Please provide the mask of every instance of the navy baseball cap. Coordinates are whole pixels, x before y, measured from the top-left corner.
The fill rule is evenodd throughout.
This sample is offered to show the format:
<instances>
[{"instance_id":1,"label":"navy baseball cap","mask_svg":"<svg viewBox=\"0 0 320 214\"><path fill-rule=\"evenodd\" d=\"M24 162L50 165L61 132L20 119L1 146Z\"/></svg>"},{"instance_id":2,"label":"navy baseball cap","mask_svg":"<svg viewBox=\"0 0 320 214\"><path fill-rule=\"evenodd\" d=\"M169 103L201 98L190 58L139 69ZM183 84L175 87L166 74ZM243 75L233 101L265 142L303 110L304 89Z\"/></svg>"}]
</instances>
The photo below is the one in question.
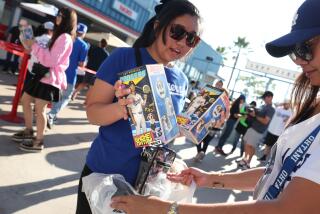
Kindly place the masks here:
<instances>
[{"instance_id":1,"label":"navy baseball cap","mask_svg":"<svg viewBox=\"0 0 320 214\"><path fill-rule=\"evenodd\" d=\"M86 25L82 23L78 23L77 28L77 32L80 33L86 33L88 28L87 25Z\"/></svg>"},{"instance_id":2,"label":"navy baseball cap","mask_svg":"<svg viewBox=\"0 0 320 214\"><path fill-rule=\"evenodd\" d=\"M316 36L320 35L320 0L306 0L299 8L294 17L292 23L291 32L273 41L266 44L266 49L269 54L274 57L282 57L287 55L291 53L295 47L296 44L304 42L309 40Z\"/></svg>"}]
</instances>

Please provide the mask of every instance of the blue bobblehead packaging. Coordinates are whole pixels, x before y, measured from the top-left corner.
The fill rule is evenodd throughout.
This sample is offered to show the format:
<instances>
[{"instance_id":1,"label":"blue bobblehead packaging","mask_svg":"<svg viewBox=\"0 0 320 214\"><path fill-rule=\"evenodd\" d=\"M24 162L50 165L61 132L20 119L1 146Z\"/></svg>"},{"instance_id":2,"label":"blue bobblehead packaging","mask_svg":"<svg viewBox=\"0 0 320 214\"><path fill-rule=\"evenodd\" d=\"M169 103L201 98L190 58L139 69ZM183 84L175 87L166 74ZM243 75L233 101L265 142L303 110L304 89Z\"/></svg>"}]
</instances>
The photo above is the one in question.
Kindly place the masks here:
<instances>
[{"instance_id":1,"label":"blue bobblehead packaging","mask_svg":"<svg viewBox=\"0 0 320 214\"><path fill-rule=\"evenodd\" d=\"M181 133L186 136L186 138L193 142L193 143L198 144L208 135L210 130L214 128L218 129L222 127L224 123L226 118L228 118L230 105L229 100L227 95L224 91L209 85L206 85L197 95L197 96L192 99L190 103L186 105L182 113L176 117L180 128Z\"/></svg>"},{"instance_id":2,"label":"blue bobblehead packaging","mask_svg":"<svg viewBox=\"0 0 320 214\"><path fill-rule=\"evenodd\" d=\"M129 120L135 145L137 147L143 147L160 144L166 144L178 136L179 132L179 126L178 126L171 97L163 65L159 64L147 65L135 68L118 74L119 78L126 87L131 89L131 93L126 97L134 100L134 102L127 106L128 112L130 117Z\"/></svg>"}]
</instances>

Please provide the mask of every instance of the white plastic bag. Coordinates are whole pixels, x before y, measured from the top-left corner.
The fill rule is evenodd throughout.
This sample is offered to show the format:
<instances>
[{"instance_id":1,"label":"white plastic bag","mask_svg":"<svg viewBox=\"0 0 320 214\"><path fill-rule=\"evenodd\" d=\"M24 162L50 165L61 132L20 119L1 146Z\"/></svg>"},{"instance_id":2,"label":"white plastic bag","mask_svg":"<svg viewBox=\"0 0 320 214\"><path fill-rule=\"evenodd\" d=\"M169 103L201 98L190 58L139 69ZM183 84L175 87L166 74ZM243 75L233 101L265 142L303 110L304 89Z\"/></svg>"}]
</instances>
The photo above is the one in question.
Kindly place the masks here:
<instances>
[{"instance_id":1,"label":"white plastic bag","mask_svg":"<svg viewBox=\"0 0 320 214\"><path fill-rule=\"evenodd\" d=\"M193 180L190 186L187 186L180 183L176 183L169 181L171 185L170 189L171 191L167 199L168 200L180 202L185 203L192 203L192 199L196 189L196 185L194 181ZM188 168L186 164L183 160L176 158L170 170L171 173L179 173L183 170Z\"/></svg>"},{"instance_id":2,"label":"white plastic bag","mask_svg":"<svg viewBox=\"0 0 320 214\"><path fill-rule=\"evenodd\" d=\"M164 200L176 201L179 202L188 203L192 203L192 199L195 191L196 189L196 185L193 181L190 186L188 186L178 183L174 183L167 179L166 174L166 173L161 172L156 175L158 176L148 180L145 185L144 195L151 195L156 196ZM183 170L187 168L188 168L184 161L176 158L173 163L169 171L169 172L174 173L179 173Z\"/></svg>"},{"instance_id":3,"label":"white plastic bag","mask_svg":"<svg viewBox=\"0 0 320 214\"><path fill-rule=\"evenodd\" d=\"M137 194L130 184L126 182L123 176L118 174L107 175L100 173L91 173L91 174L82 178L83 185L82 186L82 192L85 193L90 205L93 214L108 214L119 213L119 211L115 212L114 213L114 209L109 206L110 205L112 196L117 195L124 195Z\"/></svg>"}]
</instances>

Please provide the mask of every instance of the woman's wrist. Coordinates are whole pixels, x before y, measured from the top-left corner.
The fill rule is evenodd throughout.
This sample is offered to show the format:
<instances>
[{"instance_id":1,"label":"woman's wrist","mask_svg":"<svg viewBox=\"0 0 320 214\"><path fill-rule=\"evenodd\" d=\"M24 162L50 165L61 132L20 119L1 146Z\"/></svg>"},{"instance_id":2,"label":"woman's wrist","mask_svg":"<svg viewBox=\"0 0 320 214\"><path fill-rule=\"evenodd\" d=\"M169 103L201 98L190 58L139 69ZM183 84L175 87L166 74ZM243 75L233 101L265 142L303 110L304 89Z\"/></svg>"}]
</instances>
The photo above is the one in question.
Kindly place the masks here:
<instances>
[{"instance_id":1,"label":"woman's wrist","mask_svg":"<svg viewBox=\"0 0 320 214\"><path fill-rule=\"evenodd\" d=\"M213 172L211 175L211 177L209 187L214 188L218 188L220 189L225 188L225 184L223 176L224 176L224 173L220 172Z\"/></svg>"}]
</instances>

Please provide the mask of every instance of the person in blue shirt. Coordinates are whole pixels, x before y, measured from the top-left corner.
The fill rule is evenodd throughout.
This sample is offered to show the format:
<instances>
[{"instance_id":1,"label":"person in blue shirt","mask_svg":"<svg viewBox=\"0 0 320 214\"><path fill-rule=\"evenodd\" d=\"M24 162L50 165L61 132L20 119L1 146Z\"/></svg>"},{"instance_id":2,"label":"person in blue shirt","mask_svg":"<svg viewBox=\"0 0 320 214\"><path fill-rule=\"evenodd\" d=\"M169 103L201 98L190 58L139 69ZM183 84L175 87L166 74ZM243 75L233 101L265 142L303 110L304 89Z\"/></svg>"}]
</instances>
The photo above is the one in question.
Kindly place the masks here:
<instances>
[{"instance_id":1,"label":"person in blue shirt","mask_svg":"<svg viewBox=\"0 0 320 214\"><path fill-rule=\"evenodd\" d=\"M107 43L106 39L102 38L98 47L93 45L90 48L88 52L87 63L86 67L94 71L97 71L105 59L110 55L108 51L106 49L108 44ZM95 74L87 72L86 71L82 81L77 85L74 91L71 99L74 100L81 90L85 88L86 86L91 87L94 83L96 76Z\"/></svg>"},{"instance_id":2,"label":"person in blue shirt","mask_svg":"<svg viewBox=\"0 0 320 214\"><path fill-rule=\"evenodd\" d=\"M74 42L72 52L70 56L69 62L69 66L65 72L66 73L67 81L67 88L63 93L61 100L59 102L53 103L51 110L48 114L47 117L47 126L50 130L51 129L56 119L57 115L63 108L67 106L71 99L71 97L75 89L76 80L77 76L76 74L77 72L78 66L82 67L84 66L87 55L89 49L89 45L83 40L87 31L87 27L84 23L79 23L77 27L77 37Z\"/></svg>"},{"instance_id":3,"label":"person in blue shirt","mask_svg":"<svg viewBox=\"0 0 320 214\"><path fill-rule=\"evenodd\" d=\"M132 48L120 48L113 51L100 67L97 73L97 78L87 97L87 115L90 123L100 126L98 135L94 140L88 153L85 165L81 175L78 191L77 214L84 213L91 213L89 205L85 195L82 191L82 177L86 176L93 172L109 174L119 174L123 175L127 182L134 186L138 171L140 162L140 154L143 149L135 148L128 118L128 113L125 106L132 104L132 100L123 98L130 93L130 89L124 89L121 82L118 77L118 73L137 67L140 64L137 56L140 55L141 65L159 63L165 65L165 71L176 115L181 112L183 108L188 89L188 80L185 74L180 70L175 67L171 66L170 62L180 59L190 53L200 40L199 34L200 28L200 18L198 10L193 4L188 1L173 0L169 1L166 0L155 7L156 15L147 22L141 35L136 41Z\"/></svg>"}]
</instances>

